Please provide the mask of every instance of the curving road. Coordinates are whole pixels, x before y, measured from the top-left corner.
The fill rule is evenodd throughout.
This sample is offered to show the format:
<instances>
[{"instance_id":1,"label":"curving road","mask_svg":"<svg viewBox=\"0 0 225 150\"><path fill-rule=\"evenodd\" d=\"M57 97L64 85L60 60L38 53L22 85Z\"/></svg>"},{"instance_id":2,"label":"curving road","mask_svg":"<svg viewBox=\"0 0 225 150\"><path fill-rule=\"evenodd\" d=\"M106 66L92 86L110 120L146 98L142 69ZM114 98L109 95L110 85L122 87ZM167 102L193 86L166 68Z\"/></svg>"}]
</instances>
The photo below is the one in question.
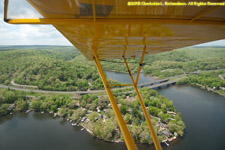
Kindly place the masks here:
<instances>
[{"instance_id":1,"label":"curving road","mask_svg":"<svg viewBox=\"0 0 225 150\"><path fill-rule=\"evenodd\" d=\"M50 91L42 90L28 89L19 87L15 87L3 85L0 84L0 88L9 88L15 90L29 92L41 93L45 93L62 94L82 94L80 95L84 94L97 93L105 92L105 90L97 90L81 91ZM138 87L143 87L145 86L150 87L156 84L160 84L164 82L166 82L171 79L172 79L186 75L187 74L181 74L183 75L179 75L172 77L170 77L165 79L159 80L155 80L148 83L140 84L139 83ZM205 71L197 71L189 73L190 74L198 74L203 72L212 71L217 71L215 70L207 70ZM113 90L124 89L129 88L131 87L123 87L121 88L115 88L111 90ZM219 70L225 70L223 69L216 69ZM23 84L22 86L24 86Z\"/></svg>"},{"instance_id":2,"label":"curving road","mask_svg":"<svg viewBox=\"0 0 225 150\"><path fill-rule=\"evenodd\" d=\"M12 87L13 86L0 85L0 88L9 88L15 90L29 92L42 93L46 93L61 94L87 94L92 93L105 92L105 90L98 90L82 91L73 91L75 92L71 91L53 91L39 90L35 90L22 88Z\"/></svg>"}]
</instances>

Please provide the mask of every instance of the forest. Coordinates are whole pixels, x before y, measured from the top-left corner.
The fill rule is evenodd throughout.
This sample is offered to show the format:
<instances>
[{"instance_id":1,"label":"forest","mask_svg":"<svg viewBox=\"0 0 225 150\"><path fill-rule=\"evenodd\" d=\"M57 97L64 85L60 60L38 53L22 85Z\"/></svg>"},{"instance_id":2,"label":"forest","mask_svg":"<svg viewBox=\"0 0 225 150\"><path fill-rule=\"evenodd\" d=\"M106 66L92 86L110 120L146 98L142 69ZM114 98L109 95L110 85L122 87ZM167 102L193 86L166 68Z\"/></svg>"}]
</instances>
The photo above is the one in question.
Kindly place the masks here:
<instances>
[{"instance_id":1,"label":"forest","mask_svg":"<svg viewBox=\"0 0 225 150\"><path fill-rule=\"evenodd\" d=\"M38 89L60 91L82 91L103 89L103 85L97 71L93 61L89 61L75 48L68 46L27 46L22 47L0 47L0 84L11 85L12 79L16 84L37 86ZM160 78L165 78L186 73L188 73L200 70L208 70L225 69L225 48L221 47L188 47L183 49L147 56L145 57L143 71L145 75ZM104 70L108 70L120 72L127 72L126 68L122 60L114 60L109 62L101 61ZM131 71L136 73L138 66L139 58L136 59L128 60ZM111 82L116 83L116 81L109 80Z\"/></svg>"},{"instance_id":2,"label":"forest","mask_svg":"<svg viewBox=\"0 0 225 150\"><path fill-rule=\"evenodd\" d=\"M147 56L145 59L146 64L144 67L144 73L145 75L154 76L160 78L166 78L186 73L188 73L200 70L210 70L225 69L225 48L223 47L186 47L188 48L183 48L178 50L172 51L150 56Z\"/></svg>"},{"instance_id":3,"label":"forest","mask_svg":"<svg viewBox=\"0 0 225 150\"><path fill-rule=\"evenodd\" d=\"M198 74L190 74L186 77L181 79L176 83L179 85L183 85L188 84L200 86L205 89L212 90L222 95L225 95L225 89L223 89L225 86L225 79L224 81L225 75L225 70L218 70L216 71L211 71L205 72Z\"/></svg>"},{"instance_id":4,"label":"forest","mask_svg":"<svg viewBox=\"0 0 225 150\"><path fill-rule=\"evenodd\" d=\"M65 91L85 91L89 89L94 90L103 89L103 85L95 67L94 63L88 61L84 58L82 56L78 50L72 47L39 47L33 48L27 47L23 47L23 49L4 49L4 48L0 50L0 84L10 85L13 79L16 84L25 85L31 85L36 86L40 89L44 90ZM113 83L117 83L117 81L109 81Z\"/></svg>"}]
</instances>

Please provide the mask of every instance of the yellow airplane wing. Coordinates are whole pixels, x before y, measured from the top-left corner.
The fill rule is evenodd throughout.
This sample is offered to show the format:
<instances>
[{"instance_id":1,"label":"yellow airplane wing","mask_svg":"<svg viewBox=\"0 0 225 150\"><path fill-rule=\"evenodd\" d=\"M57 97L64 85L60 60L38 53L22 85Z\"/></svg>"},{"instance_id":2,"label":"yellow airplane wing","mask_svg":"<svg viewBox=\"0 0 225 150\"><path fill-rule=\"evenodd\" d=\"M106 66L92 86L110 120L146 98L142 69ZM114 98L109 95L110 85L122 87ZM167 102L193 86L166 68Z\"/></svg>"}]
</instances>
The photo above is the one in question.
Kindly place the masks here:
<instances>
[{"instance_id":1,"label":"yellow airplane wing","mask_svg":"<svg viewBox=\"0 0 225 150\"><path fill-rule=\"evenodd\" d=\"M180 3L185 3L188 5L175 6L171 5L155 6L143 1L138 1L141 3L132 3L128 0L77 0L26 0L45 17L42 23L47 23L52 24L76 47L82 52L84 56L90 60L93 60L92 46L95 46L98 54L99 59L105 60L114 59L121 59L125 48L126 50L126 58L132 58L141 56L144 47L146 47L146 54L152 54L166 51L211 41L223 39L225 38L225 6L214 6L213 3L211 5L199 7L195 5L189 5L188 1L181 0ZM156 2L164 4L164 0ZM203 2L207 3L207 0L200 0ZM14 23L12 19L10 23ZM178 2L173 0L171 2ZM145 5L139 5L145 3Z\"/></svg>"}]
</instances>

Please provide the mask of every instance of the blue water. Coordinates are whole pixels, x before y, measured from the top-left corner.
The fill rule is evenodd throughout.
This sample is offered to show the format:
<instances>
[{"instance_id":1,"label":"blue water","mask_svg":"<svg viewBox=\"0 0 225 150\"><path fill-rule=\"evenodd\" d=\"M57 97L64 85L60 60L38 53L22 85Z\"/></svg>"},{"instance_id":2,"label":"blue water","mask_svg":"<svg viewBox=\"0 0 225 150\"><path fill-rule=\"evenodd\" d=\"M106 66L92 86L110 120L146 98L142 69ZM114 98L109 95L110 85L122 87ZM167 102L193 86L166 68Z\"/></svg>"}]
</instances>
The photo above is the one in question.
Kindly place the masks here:
<instances>
[{"instance_id":1,"label":"blue water","mask_svg":"<svg viewBox=\"0 0 225 150\"><path fill-rule=\"evenodd\" d=\"M174 86L159 90L159 93L163 95L172 100L177 111L181 112L183 120L186 126L186 132L183 138L177 140L171 144L168 150L225 150L225 98L215 93L209 92L196 87L186 86Z\"/></svg>"},{"instance_id":2,"label":"blue water","mask_svg":"<svg viewBox=\"0 0 225 150\"><path fill-rule=\"evenodd\" d=\"M129 74L115 72L109 71L105 71L107 77L118 81L122 83L131 84L132 82L130 78ZM147 77L146 78L142 72L141 71L139 78L139 80L138 84L140 84L148 82L155 81L151 78ZM137 76L136 72L134 75L133 73L134 80L136 80L136 74Z\"/></svg>"}]
</instances>

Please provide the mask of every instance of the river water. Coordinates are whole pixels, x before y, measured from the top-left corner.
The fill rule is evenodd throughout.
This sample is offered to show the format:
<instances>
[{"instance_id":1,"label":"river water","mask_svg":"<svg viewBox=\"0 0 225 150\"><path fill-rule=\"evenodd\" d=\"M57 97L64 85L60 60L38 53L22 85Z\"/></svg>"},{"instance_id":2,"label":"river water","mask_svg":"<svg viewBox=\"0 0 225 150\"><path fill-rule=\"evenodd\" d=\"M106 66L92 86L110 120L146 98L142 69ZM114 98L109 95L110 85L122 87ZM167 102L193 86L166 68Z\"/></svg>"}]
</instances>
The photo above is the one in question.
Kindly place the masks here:
<instances>
[{"instance_id":1,"label":"river water","mask_svg":"<svg viewBox=\"0 0 225 150\"><path fill-rule=\"evenodd\" d=\"M27 113L20 113L18 114L12 115L0 118L0 150L97 150L101 149L104 150L106 149L111 150L118 149L126 146L123 144L119 144L107 143L92 137L88 132L84 130L82 132L80 127L73 127L70 123L66 121L61 118L53 118L53 116L49 114L33 113L25 114Z\"/></svg>"},{"instance_id":2,"label":"river water","mask_svg":"<svg viewBox=\"0 0 225 150\"><path fill-rule=\"evenodd\" d=\"M172 100L177 111L181 112L183 120L186 126L186 129L184 137L173 142L170 147L167 148L170 150L198 150L225 150L225 98L215 93L209 92L196 87L186 86L174 86L159 90L159 93L163 95Z\"/></svg>"},{"instance_id":3,"label":"river water","mask_svg":"<svg viewBox=\"0 0 225 150\"><path fill-rule=\"evenodd\" d=\"M124 73L115 72L109 71L105 71L107 77L118 81L122 83L131 84L132 82L129 75ZM142 70L139 77L139 79L138 83L140 84L153 81L153 79L146 77L144 75L142 72ZM133 73L134 80L136 80L136 74L137 76L136 72L134 75Z\"/></svg>"},{"instance_id":4,"label":"river water","mask_svg":"<svg viewBox=\"0 0 225 150\"><path fill-rule=\"evenodd\" d=\"M85 130L81 131L79 127L74 127L69 123L61 118L53 118L51 114L31 113L28 114L22 113L1 117L0 118L0 150L63 150L122 150L126 149L125 143L108 143L97 139L93 137ZM172 100L177 110L181 112L184 122L187 126L184 137L172 142L169 147L164 147L164 149L173 150L193 150L197 149L212 150L225 150L225 100L223 97L211 92L206 91L195 87L187 86L172 86L170 87L159 90L159 93ZM140 150L154 149L154 146L138 145ZM130 77L127 75L116 73L118 75L124 75L124 80Z\"/></svg>"}]
</instances>

